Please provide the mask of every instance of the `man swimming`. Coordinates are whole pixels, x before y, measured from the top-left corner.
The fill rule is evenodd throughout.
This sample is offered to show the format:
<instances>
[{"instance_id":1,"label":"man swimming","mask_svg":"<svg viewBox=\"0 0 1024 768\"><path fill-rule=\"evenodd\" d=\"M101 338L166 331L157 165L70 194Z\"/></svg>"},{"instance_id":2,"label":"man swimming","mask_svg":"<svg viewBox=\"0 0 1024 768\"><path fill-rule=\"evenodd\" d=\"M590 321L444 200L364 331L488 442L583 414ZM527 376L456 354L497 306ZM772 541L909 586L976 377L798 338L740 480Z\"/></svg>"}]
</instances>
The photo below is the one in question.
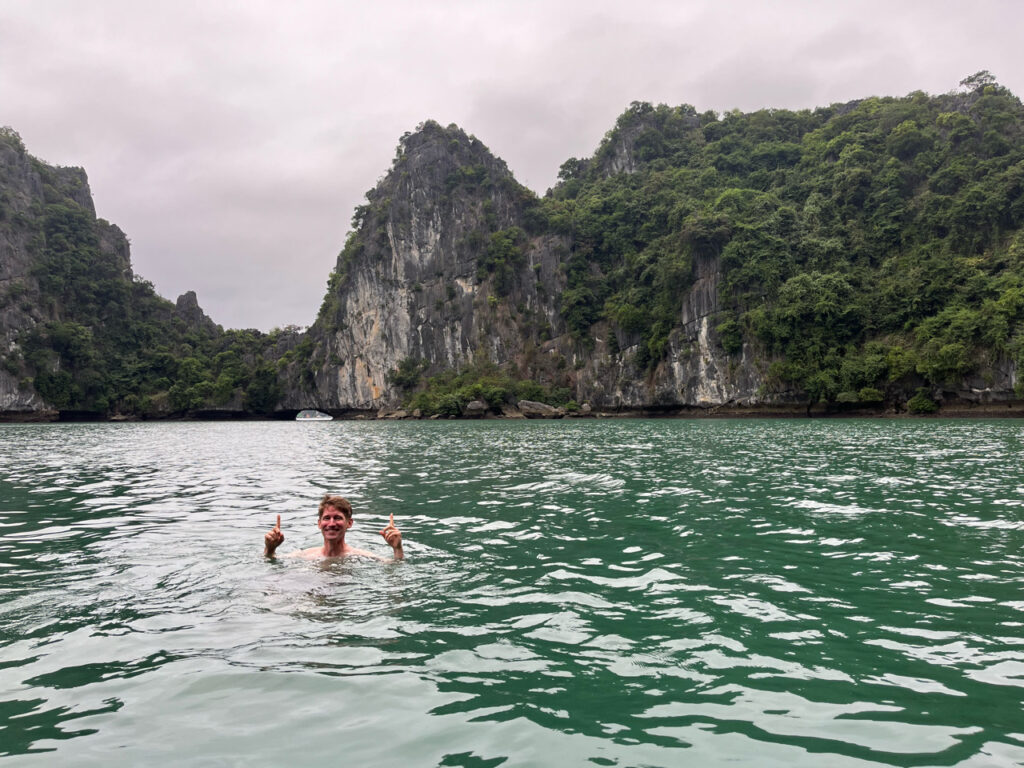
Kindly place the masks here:
<instances>
[{"instance_id":1,"label":"man swimming","mask_svg":"<svg viewBox=\"0 0 1024 768\"><path fill-rule=\"evenodd\" d=\"M346 532L353 524L351 504L343 497L326 494L319 504L318 519L318 526L323 537L323 545L289 553L286 557L297 557L307 559L342 557L350 555L366 556L380 560L385 559L376 554L350 546L345 541ZM404 558L401 533L395 525L392 513L388 526L379 532L392 548L394 559L399 560ZM278 514L276 524L264 537L265 544L264 553L265 557L274 557L276 550L285 539L281 529L281 518Z\"/></svg>"}]
</instances>

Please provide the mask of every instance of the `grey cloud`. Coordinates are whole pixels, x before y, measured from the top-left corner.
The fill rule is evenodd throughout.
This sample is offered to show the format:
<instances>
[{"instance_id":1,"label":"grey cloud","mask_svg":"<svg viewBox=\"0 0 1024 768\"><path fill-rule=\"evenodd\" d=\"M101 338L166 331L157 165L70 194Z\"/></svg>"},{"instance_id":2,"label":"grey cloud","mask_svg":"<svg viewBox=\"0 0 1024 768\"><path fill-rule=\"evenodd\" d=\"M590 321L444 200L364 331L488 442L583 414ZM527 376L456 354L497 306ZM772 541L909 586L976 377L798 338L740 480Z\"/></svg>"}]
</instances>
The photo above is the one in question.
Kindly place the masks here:
<instances>
[{"instance_id":1,"label":"grey cloud","mask_svg":"<svg viewBox=\"0 0 1024 768\"><path fill-rule=\"evenodd\" d=\"M567 157L590 155L621 112L634 100L692 104L701 110L811 107L864 96L950 90L964 76L985 67L1019 95L1024 89L1021 47L1016 40L1024 9L1011 0L969 5L950 0L840 3L805 0L710 2L575 0L548 2L450 0L355 3L297 0L286 7L264 0L227 4L113 0L7 0L0 8L0 122L18 129L32 153L50 162L87 168L100 215L120 225L132 239L134 268L170 299L192 288L212 318L229 327L268 327L312 321L354 208L390 164L399 136L427 118L457 123L501 155L519 180L543 194Z\"/></svg>"}]
</instances>

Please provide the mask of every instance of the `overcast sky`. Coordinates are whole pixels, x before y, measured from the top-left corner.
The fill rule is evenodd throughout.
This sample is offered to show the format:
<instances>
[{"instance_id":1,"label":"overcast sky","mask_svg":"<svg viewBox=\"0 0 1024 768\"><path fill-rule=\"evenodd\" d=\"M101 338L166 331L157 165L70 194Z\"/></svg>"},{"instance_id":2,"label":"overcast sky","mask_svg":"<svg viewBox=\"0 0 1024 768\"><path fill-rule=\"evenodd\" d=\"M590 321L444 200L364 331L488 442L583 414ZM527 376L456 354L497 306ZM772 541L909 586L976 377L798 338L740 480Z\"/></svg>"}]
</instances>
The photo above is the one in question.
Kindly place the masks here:
<instances>
[{"instance_id":1,"label":"overcast sky","mask_svg":"<svg viewBox=\"0 0 1024 768\"><path fill-rule=\"evenodd\" d=\"M621 112L634 100L710 109L809 108L864 96L950 91L967 75L986 68L1018 96L1024 96L1024 4L1018 0L845 2L818 0L708 1L493 0L323 1L0 0L0 123L19 131L30 153L49 163L85 167L99 215L120 226L131 240L134 270L170 300L191 288L210 317L226 327L263 329L312 323L356 205L390 166L399 137L427 118L458 124L506 161L519 181L543 195L568 157L590 155Z\"/></svg>"}]
</instances>

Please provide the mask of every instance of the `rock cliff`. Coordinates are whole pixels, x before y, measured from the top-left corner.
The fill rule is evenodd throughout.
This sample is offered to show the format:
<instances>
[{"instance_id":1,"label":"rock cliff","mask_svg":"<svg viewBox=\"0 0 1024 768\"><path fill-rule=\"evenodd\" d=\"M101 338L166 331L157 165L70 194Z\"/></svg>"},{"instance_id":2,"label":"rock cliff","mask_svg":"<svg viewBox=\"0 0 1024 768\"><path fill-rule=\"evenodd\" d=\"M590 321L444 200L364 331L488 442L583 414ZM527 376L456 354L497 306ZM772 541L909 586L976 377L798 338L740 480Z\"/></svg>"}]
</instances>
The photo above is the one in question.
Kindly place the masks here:
<instances>
[{"instance_id":1,"label":"rock cliff","mask_svg":"<svg viewBox=\"0 0 1024 768\"><path fill-rule=\"evenodd\" d=\"M128 239L117 226L97 218L87 177L83 169L52 167L28 154L19 136L7 127L0 129L0 419L102 418L109 416L165 416L174 413L173 401L168 405L168 390L197 384L211 372L196 356L223 351L216 347L224 332L201 311L193 291L184 294L175 305L156 295L151 284L136 278L131 267ZM191 408L211 396L212 386L202 385L194 398L176 397ZM223 382L221 401L241 400L236 380Z\"/></svg>"},{"instance_id":2,"label":"rock cliff","mask_svg":"<svg viewBox=\"0 0 1024 768\"><path fill-rule=\"evenodd\" d=\"M64 196L94 216L93 202L84 170L77 168L54 168L42 165L28 154L19 137L9 129L0 129L0 277L0 413L47 416L56 412L54 406L46 402L26 380L17 341L22 334L55 317L60 309L42 298L37 273L42 250L39 234L39 209L47 194ZM103 247L120 256L127 252L127 243L117 229L109 226L104 229Z\"/></svg>"},{"instance_id":3,"label":"rock cliff","mask_svg":"<svg viewBox=\"0 0 1024 768\"><path fill-rule=\"evenodd\" d=\"M552 300L559 290L558 251L565 245L557 238L530 238L523 229L534 195L514 181L506 166L479 142L456 127L429 122L402 139L394 165L356 214L354 230L338 260L321 313L308 334L313 343L310 359L298 361L297 369L309 365L314 374L305 387L287 393L284 407L371 410L396 404L399 390L389 384L389 376L405 358L421 361L435 371L459 367L479 352L503 363L517 358L538 335L540 329L560 322ZM501 267L502 297L496 296L495 279L480 262L502 237L514 252ZM517 322L529 317L529 328Z\"/></svg>"},{"instance_id":4,"label":"rock cliff","mask_svg":"<svg viewBox=\"0 0 1024 768\"><path fill-rule=\"evenodd\" d=\"M373 411L396 406L408 392L408 371L437 374L484 360L602 410L835 407L926 411L938 402L973 404L1017 401L1024 362L1024 315L1015 285L1021 280L1024 110L1016 96L988 81L968 94L865 100L811 111L698 114L694 108L635 103L620 117L592 158L563 163L559 185L541 201L517 183L501 161L457 127L428 122L402 139L393 166L355 214L352 233L337 262L320 315L286 370L284 407Z\"/></svg>"},{"instance_id":5,"label":"rock cliff","mask_svg":"<svg viewBox=\"0 0 1024 768\"><path fill-rule=\"evenodd\" d=\"M745 344L739 356L728 356L718 339L720 266L717 258L700 258L695 261L693 283L683 296L678 327L670 333L666 358L649 372L637 365L639 346L621 346L623 342L609 346L606 340L613 331L605 324L600 324L595 348L591 354L577 356L573 366L583 365L571 378L576 400L604 410L669 409L691 408L708 409L723 406L755 406L763 404L786 404L799 402L794 393L777 393L766 398L762 392L767 364L762 351ZM563 338L556 341L560 348L572 347L570 340ZM616 355L610 351L617 347L621 349Z\"/></svg>"},{"instance_id":6,"label":"rock cliff","mask_svg":"<svg viewBox=\"0 0 1024 768\"><path fill-rule=\"evenodd\" d=\"M139 418L288 414L311 407L334 412L384 413L408 400L409 411L431 416L507 411L513 401L543 401L582 411L853 410L932 412L941 405L1018 404L1024 385L1024 104L987 76L966 93L863 100L812 111L700 114L692 107L633 103L590 158L563 163L558 184L541 199L516 182L508 167L471 134L430 120L401 138L392 167L357 209L316 320L308 332L224 331L202 312L192 291L170 304L132 274L127 240L117 227L96 218L84 170L51 168L28 155L14 131L0 128L0 417L44 415Z\"/></svg>"},{"instance_id":7,"label":"rock cliff","mask_svg":"<svg viewBox=\"0 0 1024 768\"><path fill-rule=\"evenodd\" d=\"M748 349L737 359L728 357L715 337L720 266L716 258L697 259L665 360L649 372L636 365L637 348L625 335L612 341L608 324L595 325L594 341L584 344L567 331L559 305L573 238L536 230L530 219L538 200L514 180L504 163L459 128L429 122L402 140L393 166L354 217L355 228L337 262L319 318L309 332L309 357L294 364L289 380L300 382L305 365L314 373L285 392L284 407L368 411L397 406L402 392L389 378L404 360L417 360L428 374L461 367L478 356L516 370L520 376L569 388L576 400L606 409L757 404L764 374ZM637 164L634 142L645 133L633 125L611 138L603 173L627 172Z\"/></svg>"}]
</instances>

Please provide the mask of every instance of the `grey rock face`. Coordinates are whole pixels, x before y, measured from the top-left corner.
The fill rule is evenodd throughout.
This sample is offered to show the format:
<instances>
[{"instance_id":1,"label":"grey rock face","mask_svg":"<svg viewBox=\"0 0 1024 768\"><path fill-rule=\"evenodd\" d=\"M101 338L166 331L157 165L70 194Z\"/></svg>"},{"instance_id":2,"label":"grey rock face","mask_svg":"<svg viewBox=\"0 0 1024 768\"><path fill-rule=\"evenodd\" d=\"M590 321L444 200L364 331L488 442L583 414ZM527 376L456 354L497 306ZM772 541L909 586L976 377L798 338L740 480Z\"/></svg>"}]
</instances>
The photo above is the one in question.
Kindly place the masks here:
<instances>
[{"instance_id":1,"label":"grey rock face","mask_svg":"<svg viewBox=\"0 0 1024 768\"><path fill-rule=\"evenodd\" d=\"M0 358L18 354L16 340L23 331L27 331L46 318L38 300L38 284L31 272L34 251L32 219L32 205L43 196L43 181L26 152L0 140ZM15 375L0 369L0 412L22 412L48 409L47 405L33 391L20 389Z\"/></svg>"},{"instance_id":2,"label":"grey rock face","mask_svg":"<svg viewBox=\"0 0 1024 768\"><path fill-rule=\"evenodd\" d=\"M534 401L525 400L521 400L517 403L517 407L523 416L529 419L540 418L557 418L562 415L558 409L547 404Z\"/></svg>"},{"instance_id":3,"label":"grey rock face","mask_svg":"<svg viewBox=\"0 0 1024 768\"><path fill-rule=\"evenodd\" d=\"M176 314L182 318L188 326L201 330L206 330L210 332L220 332L222 328L206 315L199 305L196 293L192 291L188 291L177 298L175 308Z\"/></svg>"},{"instance_id":4,"label":"grey rock face","mask_svg":"<svg viewBox=\"0 0 1024 768\"><path fill-rule=\"evenodd\" d=\"M694 281L684 295L677 328L670 334L668 356L653 371L646 374L635 366L637 347L629 347L614 356L608 352L608 330L598 334L598 342L592 355L573 361L582 366L575 379L576 399L600 410L631 409L653 407L677 408L682 407L713 408L725 405L758 405L766 400L760 393L764 383L765 359L747 346L739 356L728 355L719 342L717 331L720 272L718 259L697 257L694 267Z\"/></svg>"},{"instance_id":5,"label":"grey rock face","mask_svg":"<svg viewBox=\"0 0 1024 768\"><path fill-rule=\"evenodd\" d=\"M51 410L53 416L57 412L50 409L43 399L38 396L33 390L21 388L15 378L5 371L0 371L0 412L15 414L37 414L44 417Z\"/></svg>"},{"instance_id":6,"label":"grey rock face","mask_svg":"<svg viewBox=\"0 0 1024 768\"><path fill-rule=\"evenodd\" d=\"M578 400L599 409L757 404L764 379L752 349L730 358L717 341L719 267L717 259L697 259L691 287L685 291L677 329L671 336L668 357L651 373L636 369L636 347L610 353L609 331L597 325L594 349L584 350L567 333L559 312L559 297L566 284L561 264L570 253L571 241L561 236L523 236L520 260L503 286L480 265L493 232L524 227L532 195L516 183L503 162L458 128L429 124L403 141L393 168L368 197L368 203L357 215L358 226L339 258L324 311L308 333L314 343L312 390L293 387L285 396L284 406L373 411L398 406L402 393L388 378L407 357L422 362L427 373L459 368L480 355L498 364L513 364L529 379L539 371L556 372ZM628 143L635 137L628 131L621 138Z\"/></svg>"},{"instance_id":7,"label":"grey rock face","mask_svg":"<svg viewBox=\"0 0 1024 768\"><path fill-rule=\"evenodd\" d=\"M463 415L470 418L481 418L486 415L489 409L487 403L481 400L474 400L466 404Z\"/></svg>"},{"instance_id":8,"label":"grey rock face","mask_svg":"<svg viewBox=\"0 0 1024 768\"><path fill-rule=\"evenodd\" d=\"M314 344L314 391L290 391L284 405L312 401L317 407L371 410L397 404L401 393L389 383L389 375L406 357L424 362L429 372L461 367L479 350L497 362L513 360L534 336L524 340L519 317L514 317L508 307L517 307L532 318L538 329L560 322L552 300L559 293L558 238L524 241L525 258L512 275L506 299L498 303L491 281L481 278L478 263L494 232L522 226L524 205L534 196L515 182L504 163L459 128L427 124L417 133L404 139L393 169L369 196L359 227L340 256L335 272L337 286L324 302L330 311L321 315L309 332Z\"/></svg>"},{"instance_id":9,"label":"grey rock face","mask_svg":"<svg viewBox=\"0 0 1024 768\"><path fill-rule=\"evenodd\" d=\"M40 324L63 319L60 304L42 299L39 283L33 270L38 268L43 248L41 233L47 203L56 200L62 205L78 205L90 218L96 215L86 174L81 168L54 168L32 158L18 139L6 129L0 129L0 364L0 413L19 417L33 412L43 418L56 416L56 411L27 384L18 341L20 337ZM129 282L132 278L128 242L121 230L105 221L97 220L95 226L98 247L101 253L123 273Z\"/></svg>"},{"instance_id":10,"label":"grey rock face","mask_svg":"<svg viewBox=\"0 0 1024 768\"><path fill-rule=\"evenodd\" d=\"M501 407L501 411L503 418L510 419L524 419L525 417L522 412L518 410L519 409L506 404Z\"/></svg>"}]
</instances>

